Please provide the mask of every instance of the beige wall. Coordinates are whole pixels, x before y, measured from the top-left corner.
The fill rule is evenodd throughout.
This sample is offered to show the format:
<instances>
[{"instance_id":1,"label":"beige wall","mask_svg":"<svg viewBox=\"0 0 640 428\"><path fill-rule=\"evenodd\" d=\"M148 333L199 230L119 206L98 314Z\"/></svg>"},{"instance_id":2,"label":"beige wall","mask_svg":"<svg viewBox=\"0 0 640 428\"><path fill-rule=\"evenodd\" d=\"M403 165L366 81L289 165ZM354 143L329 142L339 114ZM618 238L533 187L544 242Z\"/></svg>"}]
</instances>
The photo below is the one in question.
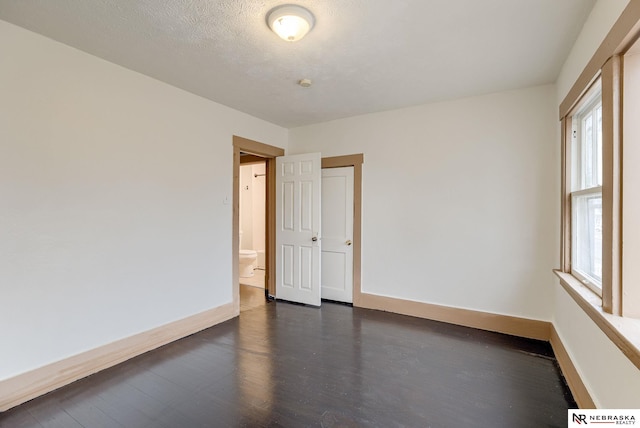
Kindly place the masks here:
<instances>
[{"instance_id":1,"label":"beige wall","mask_svg":"<svg viewBox=\"0 0 640 428\"><path fill-rule=\"evenodd\" d=\"M0 234L0 361L0 380L143 331L231 302L232 134L286 148L288 130L238 112L102 60L0 20L0 207Z\"/></svg>"},{"instance_id":2,"label":"beige wall","mask_svg":"<svg viewBox=\"0 0 640 428\"><path fill-rule=\"evenodd\" d=\"M562 101L595 52L595 51L629 2L629 0L598 0L594 6L591 12L561 69L561 71L557 79L557 84L558 104Z\"/></svg>"},{"instance_id":3,"label":"beige wall","mask_svg":"<svg viewBox=\"0 0 640 428\"><path fill-rule=\"evenodd\" d=\"M555 88L549 85L361 116L290 130L289 153L321 151L323 156L363 153L362 291L372 294L535 319L551 320L553 293L551 271L558 259L557 217L559 154L556 149Z\"/></svg>"},{"instance_id":4,"label":"beige wall","mask_svg":"<svg viewBox=\"0 0 640 428\"><path fill-rule=\"evenodd\" d=\"M557 106L629 0L599 0L566 62L555 86L543 86L374 114L295 129L289 131L193 95L0 21L0 94L0 220L12 227L0 229L0 337L3 351L0 380L231 301L231 136L235 134L280 147L290 146L289 153L320 151L326 156L364 152L363 227L363 292L536 319L552 320L595 402L602 407L640 407L640 374L554 281L550 271L558 264L559 160Z\"/></svg>"}]
</instances>

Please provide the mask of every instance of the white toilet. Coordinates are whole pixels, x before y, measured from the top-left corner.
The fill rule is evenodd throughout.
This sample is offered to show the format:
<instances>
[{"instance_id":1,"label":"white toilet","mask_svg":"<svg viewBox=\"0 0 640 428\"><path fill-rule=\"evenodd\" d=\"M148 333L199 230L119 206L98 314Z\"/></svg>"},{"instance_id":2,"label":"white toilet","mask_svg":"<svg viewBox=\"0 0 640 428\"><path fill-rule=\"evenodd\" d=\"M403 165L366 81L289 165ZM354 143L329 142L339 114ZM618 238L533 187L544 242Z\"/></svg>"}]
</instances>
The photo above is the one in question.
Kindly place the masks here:
<instances>
[{"instance_id":1,"label":"white toilet","mask_svg":"<svg viewBox=\"0 0 640 428\"><path fill-rule=\"evenodd\" d=\"M252 250L239 250L239 276L245 278L254 276L254 266L257 259L257 252Z\"/></svg>"},{"instance_id":2,"label":"white toilet","mask_svg":"<svg viewBox=\"0 0 640 428\"><path fill-rule=\"evenodd\" d=\"M254 267L256 263L257 257L257 252L253 250L247 250L239 249L239 277L246 278L254 276ZM240 247L242 240L242 231L240 231Z\"/></svg>"}]
</instances>

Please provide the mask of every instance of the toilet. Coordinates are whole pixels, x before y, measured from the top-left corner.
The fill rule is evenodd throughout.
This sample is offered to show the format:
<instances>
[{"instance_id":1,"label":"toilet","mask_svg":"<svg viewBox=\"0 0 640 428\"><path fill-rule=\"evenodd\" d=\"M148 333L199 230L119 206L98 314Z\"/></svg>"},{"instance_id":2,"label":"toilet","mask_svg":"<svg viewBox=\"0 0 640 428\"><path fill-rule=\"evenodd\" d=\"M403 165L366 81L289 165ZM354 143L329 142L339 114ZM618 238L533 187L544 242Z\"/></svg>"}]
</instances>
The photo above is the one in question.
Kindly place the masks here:
<instances>
[{"instance_id":1,"label":"toilet","mask_svg":"<svg viewBox=\"0 0 640 428\"><path fill-rule=\"evenodd\" d=\"M239 250L239 276L243 278L252 277L254 274L254 268L257 258L257 252L252 250Z\"/></svg>"},{"instance_id":2,"label":"toilet","mask_svg":"<svg viewBox=\"0 0 640 428\"><path fill-rule=\"evenodd\" d=\"M257 252L252 250L247 250L239 249L239 277L246 278L254 276L254 267L256 263L257 257ZM242 231L240 231L239 241L241 246L242 240Z\"/></svg>"}]
</instances>

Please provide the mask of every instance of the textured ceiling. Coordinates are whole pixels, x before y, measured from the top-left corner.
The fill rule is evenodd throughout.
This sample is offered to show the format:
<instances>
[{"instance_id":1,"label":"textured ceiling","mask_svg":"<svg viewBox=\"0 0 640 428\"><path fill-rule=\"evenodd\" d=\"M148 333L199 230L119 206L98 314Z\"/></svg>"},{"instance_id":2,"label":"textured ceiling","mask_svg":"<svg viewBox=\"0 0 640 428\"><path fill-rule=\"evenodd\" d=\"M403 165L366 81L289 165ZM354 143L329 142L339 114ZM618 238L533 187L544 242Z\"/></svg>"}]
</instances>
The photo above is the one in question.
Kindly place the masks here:
<instances>
[{"instance_id":1,"label":"textured ceiling","mask_svg":"<svg viewBox=\"0 0 640 428\"><path fill-rule=\"evenodd\" d=\"M316 26L301 42L285 43L269 30L264 17L272 7L288 1L261 0L0 0L0 18L110 61L249 114L286 127L292 127L441 100L549 83L554 81L595 0L299 0L293 2L306 6L316 16ZM304 77L314 80L312 88L302 88L295 83Z\"/></svg>"}]
</instances>

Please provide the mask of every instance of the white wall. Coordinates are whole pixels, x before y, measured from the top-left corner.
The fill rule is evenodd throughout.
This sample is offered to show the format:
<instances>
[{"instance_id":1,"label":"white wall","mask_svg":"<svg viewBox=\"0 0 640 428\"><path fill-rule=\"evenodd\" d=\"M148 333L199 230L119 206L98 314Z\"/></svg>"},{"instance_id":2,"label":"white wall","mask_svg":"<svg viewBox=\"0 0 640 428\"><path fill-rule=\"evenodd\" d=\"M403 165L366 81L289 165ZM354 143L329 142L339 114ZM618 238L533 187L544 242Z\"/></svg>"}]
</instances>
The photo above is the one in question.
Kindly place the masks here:
<instances>
[{"instance_id":1,"label":"white wall","mask_svg":"<svg viewBox=\"0 0 640 428\"><path fill-rule=\"evenodd\" d=\"M622 352L608 338L602 331L574 301L561 286L556 286L556 305L558 309L554 316L554 325L573 362L595 403L600 408L640 409L640 372Z\"/></svg>"},{"instance_id":2,"label":"white wall","mask_svg":"<svg viewBox=\"0 0 640 428\"><path fill-rule=\"evenodd\" d=\"M556 303L553 323L558 333L597 406L604 408L640 408L640 372L591 320L559 284L556 279L555 284ZM558 103L563 99L597 49L629 1L625 0L598 0L562 69L557 86L557 97Z\"/></svg>"},{"instance_id":3,"label":"white wall","mask_svg":"<svg viewBox=\"0 0 640 428\"><path fill-rule=\"evenodd\" d=\"M265 251L266 223L266 182L264 174L266 173L266 163L241 165L240 170L240 213L239 211L240 228L243 233L241 245L241 249L248 249L258 251ZM256 173L261 176L255 177Z\"/></svg>"},{"instance_id":4,"label":"white wall","mask_svg":"<svg viewBox=\"0 0 640 428\"><path fill-rule=\"evenodd\" d=\"M286 148L288 131L112 64L0 20L0 217L0 380L231 301L232 134Z\"/></svg>"},{"instance_id":5,"label":"white wall","mask_svg":"<svg viewBox=\"0 0 640 428\"><path fill-rule=\"evenodd\" d=\"M362 116L289 130L289 153L322 152L323 157L364 152L363 179L363 235L362 286L364 292L418 301L544 320L551 319L553 295L551 270L556 265L558 252L557 217L558 184L556 171L559 163L557 147L555 87L549 85Z\"/></svg>"},{"instance_id":6,"label":"white wall","mask_svg":"<svg viewBox=\"0 0 640 428\"><path fill-rule=\"evenodd\" d=\"M594 6L591 12L571 50L561 70L556 82L558 97L558 105L563 100L613 25L629 2L629 0L598 0Z\"/></svg>"}]
</instances>

